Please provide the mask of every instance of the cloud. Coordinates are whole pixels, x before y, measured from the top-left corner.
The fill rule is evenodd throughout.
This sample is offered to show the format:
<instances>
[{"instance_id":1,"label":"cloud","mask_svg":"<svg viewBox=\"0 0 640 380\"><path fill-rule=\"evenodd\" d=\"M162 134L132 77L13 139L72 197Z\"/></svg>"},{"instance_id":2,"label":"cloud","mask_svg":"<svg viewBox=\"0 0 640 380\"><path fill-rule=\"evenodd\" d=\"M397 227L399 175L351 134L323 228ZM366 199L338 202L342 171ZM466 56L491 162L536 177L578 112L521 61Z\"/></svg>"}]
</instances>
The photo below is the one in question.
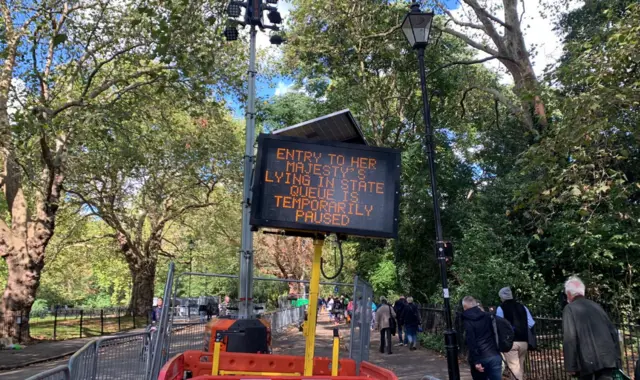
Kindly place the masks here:
<instances>
[{"instance_id":1,"label":"cloud","mask_svg":"<svg viewBox=\"0 0 640 380\"><path fill-rule=\"evenodd\" d=\"M519 12L523 11L522 4L526 4L522 24L526 46L532 57L534 71L538 77L542 76L547 66L555 64L562 54L562 40L564 36L554 31L554 27L562 13L558 12L550 14L550 8L546 1L536 0L526 0L517 4ZM506 84L512 83L512 78L507 72L504 66L496 60L483 63L486 67L495 72L501 74L501 81ZM477 19L469 7L464 4L460 7L450 12L459 20L478 22ZM502 0L486 0L487 9L499 9L502 5ZM569 11L583 6L583 0L574 0L569 2L568 6L564 11ZM474 39L488 42L489 46L494 46L483 33L473 34ZM451 27L471 36L470 29L462 28L449 22ZM478 52L476 57L481 58L488 57L486 53Z\"/></svg>"},{"instance_id":2,"label":"cloud","mask_svg":"<svg viewBox=\"0 0 640 380\"><path fill-rule=\"evenodd\" d=\"M275 89L275 96L280 96L285 94L291 92L295 91L294 84L295 83L286 84L282 81L279 81Z\"/></svg>"}]
</instances>

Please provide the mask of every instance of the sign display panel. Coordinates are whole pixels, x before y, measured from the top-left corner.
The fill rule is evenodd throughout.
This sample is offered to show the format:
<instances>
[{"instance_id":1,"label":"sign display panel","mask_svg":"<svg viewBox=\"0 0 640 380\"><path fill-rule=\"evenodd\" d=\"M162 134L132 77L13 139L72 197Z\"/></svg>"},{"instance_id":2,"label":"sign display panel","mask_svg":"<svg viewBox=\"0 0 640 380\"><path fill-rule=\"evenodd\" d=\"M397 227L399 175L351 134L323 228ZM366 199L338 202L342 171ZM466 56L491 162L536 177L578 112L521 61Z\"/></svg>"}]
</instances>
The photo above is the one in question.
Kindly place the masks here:
<instances>
[{"instance_id":1,"label":"sign display panel","mask_svg":"<svg viewBox=\"0 0 640 380\"><path fill-rule=\"evenodd\" d=\"M321 142L298 138L260 134L258 141L258 155L254 181L251 216L251 225L258 227L270 227L288 230L329 232L368 237L393 238L397 237L400 170L400 150L334 142Z\"/></svg>"}]
</instances>

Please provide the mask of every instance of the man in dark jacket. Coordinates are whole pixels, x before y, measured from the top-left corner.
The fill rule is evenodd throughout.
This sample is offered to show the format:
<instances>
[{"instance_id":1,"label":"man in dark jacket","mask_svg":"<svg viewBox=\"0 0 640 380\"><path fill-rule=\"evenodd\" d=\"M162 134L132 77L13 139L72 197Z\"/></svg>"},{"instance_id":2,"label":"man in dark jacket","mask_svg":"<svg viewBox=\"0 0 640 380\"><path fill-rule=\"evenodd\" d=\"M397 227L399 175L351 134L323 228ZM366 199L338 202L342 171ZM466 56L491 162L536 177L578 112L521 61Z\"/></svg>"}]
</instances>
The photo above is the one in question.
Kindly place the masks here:
<instances>
[{"instance_id":1,"label":"man in dark jacket","mask_svg":"<svg viewBox=\"0 0 640 380\"><path fill-rule=\"evenodd\" d=\"M463 300L463 305L464 311L462 315L465 330L466 342L468 349L468 359L470 366L473 380L502 380L502 359L498 349L493 327L491 315L480 309L476 300L470 296L466 296Z\"/></svg>"},{"instance_id":2,"label":"man in dark jacket","mask_svg":"<svg viewBox=\"0 0 640 380\"><path fill-rule=\"evenodd\" d=\"M502 302L500 306L496 309L496 315L509 321L514 329L514 342L511 350L503 354L505 361L516 380L524 380L524 364L527 354L529 329L534 326L534 321L527 307L514 300L510 287L504 287L499 292L499 296Z\"/></svg>"},{"instance_id":3,"label":"man in dark jacket","mask_svg":"<svg viewBox=\"0 0 640 380\"><path fill-rule=\"evenodd\" d=\"M621 365L618 332L602 308L596 303L585 298L585 285L578 277L572 276L565 282L565 291L569 304L565 307L563 312L564 352L564 360L566 371L584 380L613 380L613 371Z\"/></svg>"},{"instance_id":4,"label":"man in dark jacket","mask_svg":"<svg viewBox=\"0 0 640 380\"><path fill-rule=\"evenodd\" d=\"M397 333L399 338L399 342L396 346L406 346L408 342L408 339L405 333L404 340L403 339L403 334L404 320L402 319L404 309L407 304L404 295L401 295L398 300L394 303L393 307L396 315L397 315Z\"/></svg>"}]
</instances>

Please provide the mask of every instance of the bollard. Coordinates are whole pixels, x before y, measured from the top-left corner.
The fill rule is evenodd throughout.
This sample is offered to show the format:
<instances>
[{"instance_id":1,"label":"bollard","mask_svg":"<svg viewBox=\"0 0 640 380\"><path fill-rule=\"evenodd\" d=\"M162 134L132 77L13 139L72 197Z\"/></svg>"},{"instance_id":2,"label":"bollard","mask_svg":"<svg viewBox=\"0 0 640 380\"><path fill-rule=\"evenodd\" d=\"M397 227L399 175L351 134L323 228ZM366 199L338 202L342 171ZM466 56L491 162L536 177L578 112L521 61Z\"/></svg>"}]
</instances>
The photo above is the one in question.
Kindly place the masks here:
<instances>
[{"instance_id":1,"label":"bollard","mask_svg":"<svg viewBox=\"0 0 640 380\"><path fill-rule=\"evenodd\" d=\"M58 309L56 306L54 313L54 317L53 334L53 338L54 342L56 340L57 332L57 321Z\"/></svg>"},{"instance_id":2,"label":"bollard","mask_svg":"<svg viewBox=\"0 0 640 380\"><path fill-rule=\"evenodd\" d=\"M212 363L212 376L218 376L219 371L220 355L221 348L222 336L221 332L217 331L216 333Z\"/></svg>"},{"instance_id":3,"label":"bollard","mask_svg":"<svg viewBox=\"0 0 640 380\"><path fill-rule=\"evenodd\" d=\"M121 323L120 314L120 310L118 307L116 310L117 316L118 328L118 332L122 331L121 330Z\"/></svg>"},{"instance_id":4,"label":"bollard","mask_svg":"<svg viewBox=\"0 0 640 380\"><path fill-rule=\"evenodd\" d=\"M331 367L331 376L338 376L339 364L339 331L336 327L333 330L333 347Z\"/></svg>"},{"instance_id":5,"label":"bollard","mask_svg":"<svg viewBox=\"0 0 640 380\"><path fill-rule=\"evenodd\" d=\"M100 311L101 333L100 334L100 335L104 335L104 313L102 308Z\"/></svg>"},{"instance_id":6,"label":"bollard","mask_svg":"<svg viewBox=\"0 0 640 380\"><path fill-rule=\"evenodd\" d=\"M83 317L83 311L81 308L80 313L80 326L79 324L80 329L79 333L79 337L82 338L82 333Z\"/></svg>"}]
</instances>

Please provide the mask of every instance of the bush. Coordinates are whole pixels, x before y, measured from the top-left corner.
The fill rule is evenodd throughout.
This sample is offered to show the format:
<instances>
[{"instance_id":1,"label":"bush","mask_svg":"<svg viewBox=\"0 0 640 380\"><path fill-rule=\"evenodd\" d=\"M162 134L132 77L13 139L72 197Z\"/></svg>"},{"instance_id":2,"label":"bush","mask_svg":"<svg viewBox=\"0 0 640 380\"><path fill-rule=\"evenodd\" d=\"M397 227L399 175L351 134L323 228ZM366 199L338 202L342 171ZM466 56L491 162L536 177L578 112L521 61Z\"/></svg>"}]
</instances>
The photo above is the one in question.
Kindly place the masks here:
<instances>
[{"instance_id":1,"label":"bush","mask_svg":"<svg viewBox=\"0 0 640 380\"><path fill-rule=\"evenodd\" d=\"M435 351L440 353L445 354L444 337L442 333L436 333L427 332L423 333L418 333L418 340L421 346Z\"/></svg>"},{"instance_id":2,"label":"bush","mask_svg":"<svg viewBox=\"0 0 640 380\"><path fill-rule=\"evenodd\" d=\"M31 310L32 313L41 313L49 311L49 307L47 301L43 299L36 299L33 304Z\"/></svg>"}]
</instances>

